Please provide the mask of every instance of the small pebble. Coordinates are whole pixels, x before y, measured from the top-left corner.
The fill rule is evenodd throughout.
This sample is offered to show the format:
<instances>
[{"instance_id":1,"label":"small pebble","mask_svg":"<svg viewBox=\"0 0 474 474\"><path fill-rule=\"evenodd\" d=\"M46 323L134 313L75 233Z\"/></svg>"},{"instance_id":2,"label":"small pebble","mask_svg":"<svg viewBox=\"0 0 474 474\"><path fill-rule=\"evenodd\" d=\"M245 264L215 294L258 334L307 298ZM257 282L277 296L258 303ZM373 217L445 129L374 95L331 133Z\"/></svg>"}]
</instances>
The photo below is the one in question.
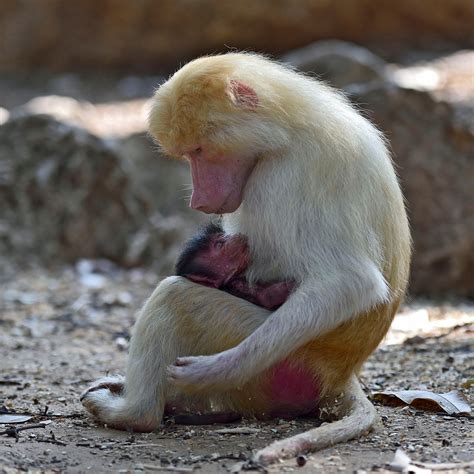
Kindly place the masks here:
<instances>
[{"instance_id":1,"label":"small pebble","mask_svg":"<svg viewBox=\"0 0 474 474\"><path fill-rule=\"evenodd\" d=\"M306 464L307 460L306 456L302 455L298 455L296 459L297 464L299 467L303 467Z\"/></svg>"}]
</instances>

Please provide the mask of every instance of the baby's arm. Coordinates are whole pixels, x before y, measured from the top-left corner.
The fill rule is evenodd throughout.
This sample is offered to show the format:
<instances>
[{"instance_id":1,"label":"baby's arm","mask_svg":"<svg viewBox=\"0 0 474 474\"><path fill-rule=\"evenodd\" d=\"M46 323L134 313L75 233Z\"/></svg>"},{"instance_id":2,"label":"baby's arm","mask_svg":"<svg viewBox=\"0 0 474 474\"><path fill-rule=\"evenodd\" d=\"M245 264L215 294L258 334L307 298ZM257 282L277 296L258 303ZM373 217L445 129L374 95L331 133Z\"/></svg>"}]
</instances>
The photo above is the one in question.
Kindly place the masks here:
<instances>
[{"instance_id":1,"label":"baby's arm","mask_svg":"<svg viewBox=\"0 0 474 474\"><path fill-rule=\"evenodd\" d=\"M236 296L244 299L270 310L275 310L285 302L295 286L295 281L269 283L271 284L258 284L250 286L245 278L234 278L223 289Z\"/></svg>"}]
</instances>

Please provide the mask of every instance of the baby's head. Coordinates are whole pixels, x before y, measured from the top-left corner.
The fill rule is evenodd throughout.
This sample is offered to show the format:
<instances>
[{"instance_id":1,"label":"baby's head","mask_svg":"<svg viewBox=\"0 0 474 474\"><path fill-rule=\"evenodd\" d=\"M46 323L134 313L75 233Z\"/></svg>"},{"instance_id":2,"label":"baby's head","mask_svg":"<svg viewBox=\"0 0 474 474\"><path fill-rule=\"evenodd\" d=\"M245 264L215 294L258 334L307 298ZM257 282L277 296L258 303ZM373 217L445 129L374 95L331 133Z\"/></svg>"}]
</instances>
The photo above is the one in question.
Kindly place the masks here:
<instances>
[{"instance_id":1,"label":"baby's head","mask_svg":"<svg viewBox=\"0 0 474 474\"><path fill-rule=\"evenodd\" d=\"M184 249L178 259L176 266L176 274L187 278L197 283L218 288L224 285L231 279L243 273L249 265L249 253L246 238L240 234L234 235L225 235L219 225L210 224L203 230L186 243Z\"/></svg>"}]
</instances>

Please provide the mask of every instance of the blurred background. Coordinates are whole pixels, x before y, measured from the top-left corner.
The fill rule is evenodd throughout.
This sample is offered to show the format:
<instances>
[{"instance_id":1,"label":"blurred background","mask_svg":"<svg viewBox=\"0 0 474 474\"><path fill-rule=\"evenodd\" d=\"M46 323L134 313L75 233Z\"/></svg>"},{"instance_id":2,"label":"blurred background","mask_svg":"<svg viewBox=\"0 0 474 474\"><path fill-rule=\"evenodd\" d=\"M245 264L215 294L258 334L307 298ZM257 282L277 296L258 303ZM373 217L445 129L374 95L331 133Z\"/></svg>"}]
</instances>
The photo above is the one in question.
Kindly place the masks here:
<instances>
[{"instance_id":1,"label":"blurred background","mask_svg":"<svg viewBox=\"0 0 474 474\"><path fill-rule=\"evenodd\" d=\"M146 101L164 79L186 61L202 54L241 49L263 52L313 74L344 90L351 100L385 132L390 141L408 205L415 247L410 292L415 295L474 297L474 155L473 101L474 97L474 2L470 0L262 0L221 1L201 0L1 0L0 11L0 279L8 280L19 271L37 265L47 269L88 259L103 259L121 268L146 267L161 275L169 274L182 241L193 232L202 216L187 210L190 180L185 165L161 158L146 134Z\"/></svg>"}]
</instances>

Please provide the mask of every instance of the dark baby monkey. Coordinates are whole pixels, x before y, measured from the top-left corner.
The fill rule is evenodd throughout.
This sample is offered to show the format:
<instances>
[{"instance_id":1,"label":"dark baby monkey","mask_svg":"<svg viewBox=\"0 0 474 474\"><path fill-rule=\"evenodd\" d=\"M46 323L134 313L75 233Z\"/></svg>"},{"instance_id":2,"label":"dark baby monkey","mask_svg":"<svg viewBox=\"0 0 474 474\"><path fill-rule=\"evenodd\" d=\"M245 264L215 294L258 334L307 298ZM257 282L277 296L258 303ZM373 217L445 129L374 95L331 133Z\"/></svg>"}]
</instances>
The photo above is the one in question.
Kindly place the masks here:
<instances>
[{"instance_id":1,"label":"dark baby monkey","mask_svg":"<svg viewBox=\"0 0 474 474\"><path fill-rule=\"evenodd\" d=\"M246 237L239 234L231 235L226 235L218 224L210 223L199 233L187 242L176 264L176 275L185 277L193 282L225 291L235 296L249 301L270 310L274 310L278 308L285 302L295 286L295 281L286 281L263 284L257 283L250 285L244 275L250 263L250 256Z\"/></svg>"}]
</instances>

